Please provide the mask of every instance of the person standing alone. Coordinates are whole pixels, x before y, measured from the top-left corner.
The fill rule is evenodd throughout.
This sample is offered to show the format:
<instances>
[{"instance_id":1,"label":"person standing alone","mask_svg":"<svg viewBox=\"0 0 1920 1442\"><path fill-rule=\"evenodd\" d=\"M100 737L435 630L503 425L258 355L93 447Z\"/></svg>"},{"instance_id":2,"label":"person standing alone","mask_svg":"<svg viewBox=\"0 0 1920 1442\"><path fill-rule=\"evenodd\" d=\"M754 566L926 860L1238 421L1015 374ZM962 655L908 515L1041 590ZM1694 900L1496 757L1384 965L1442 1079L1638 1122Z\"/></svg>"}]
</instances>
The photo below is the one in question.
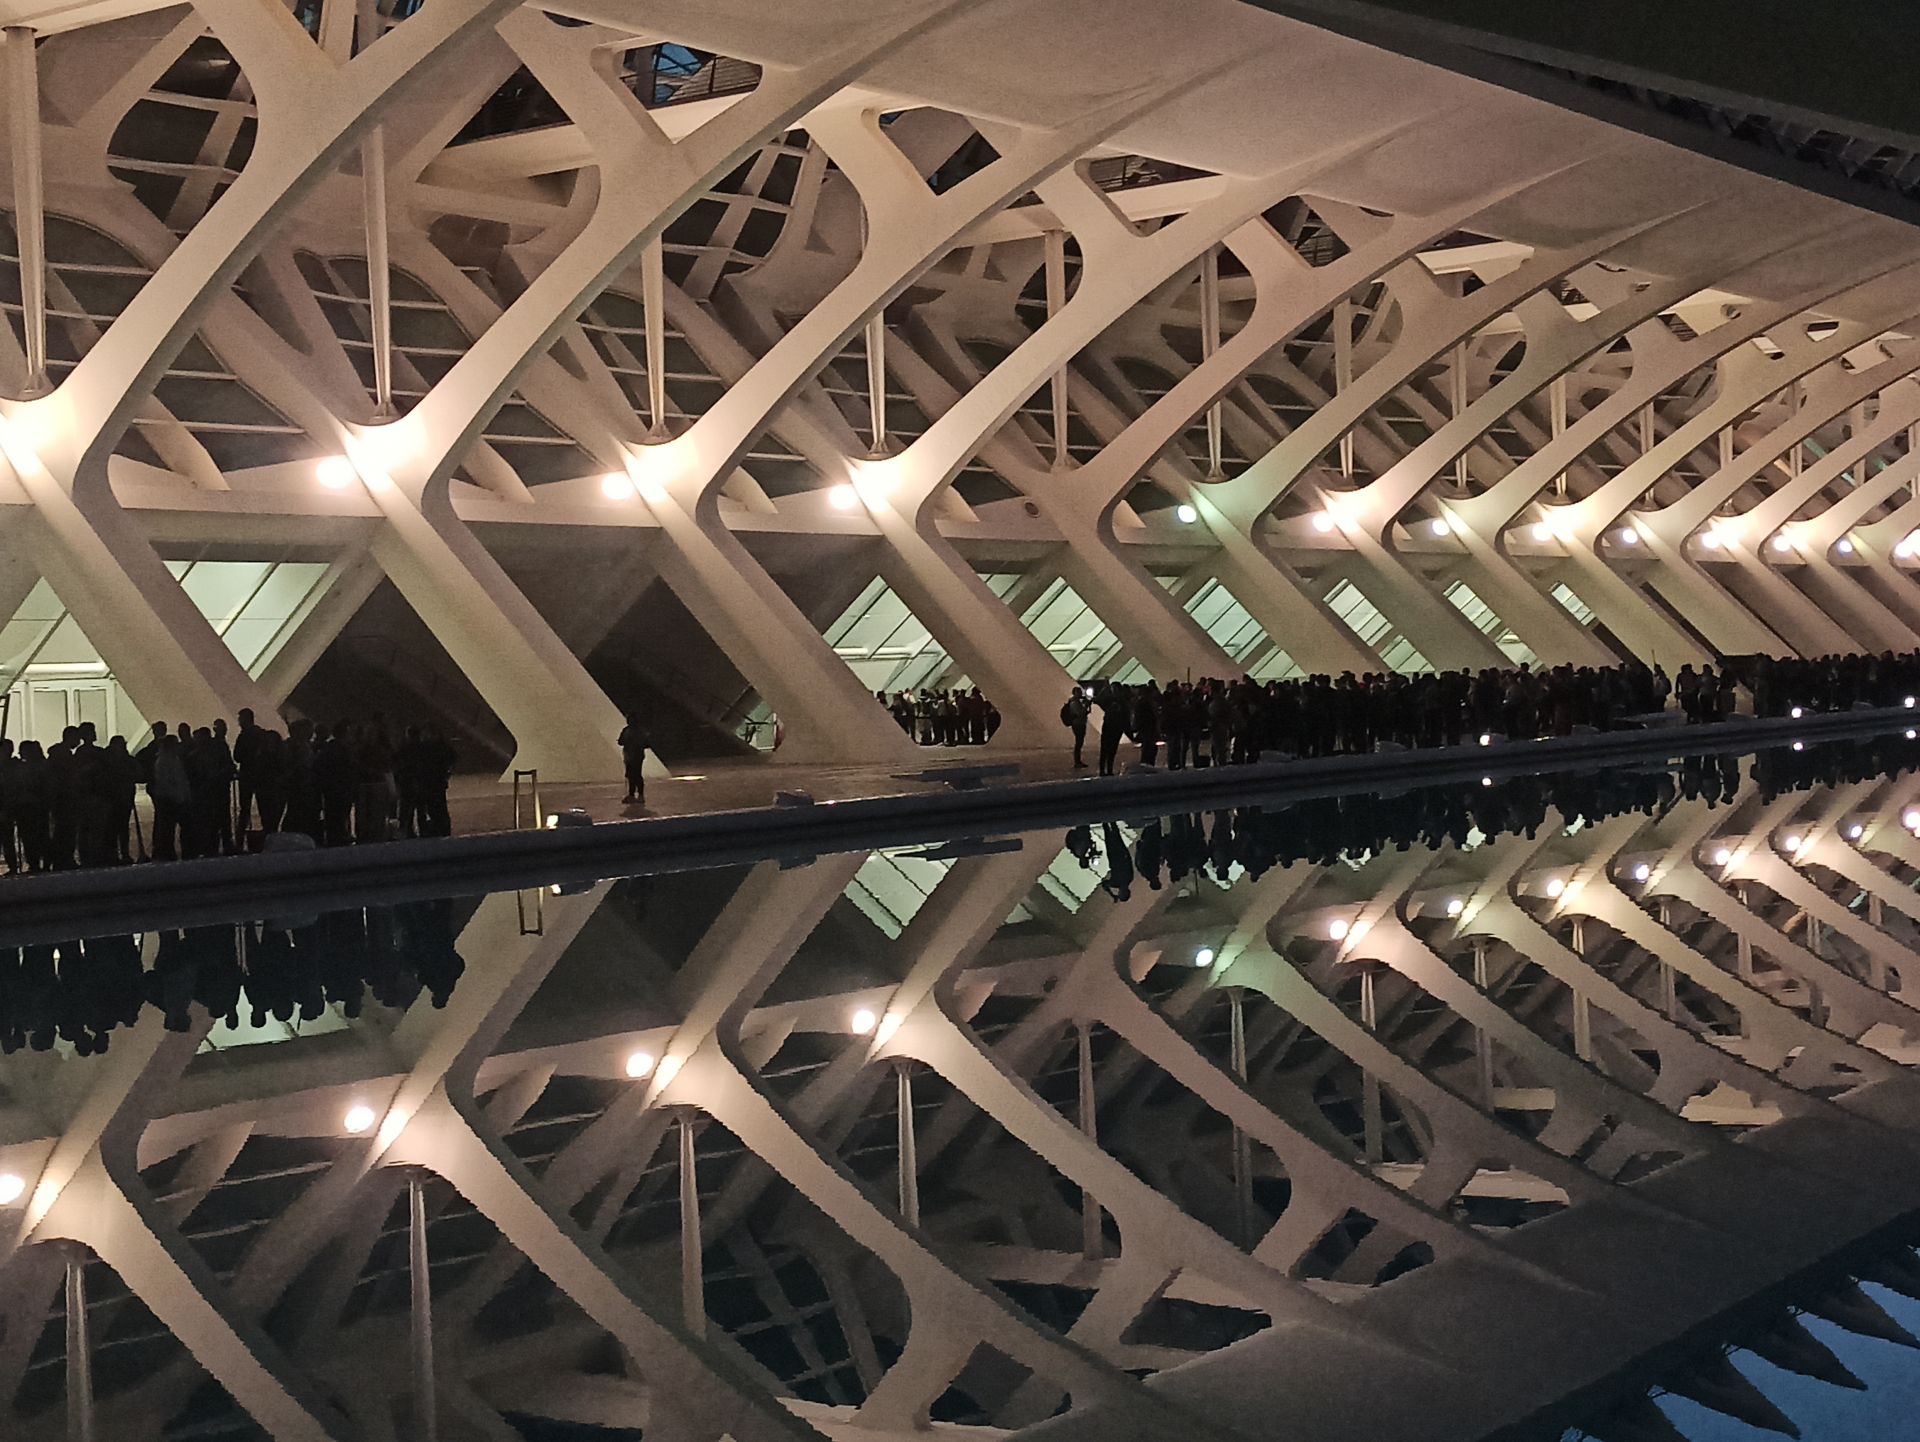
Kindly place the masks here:
<instances>
[{"instance_id":1,"label":"person standing alone","mask_svg":"<svg viewBox=\"0 0 1920 1442\"><path fill-rule=\"evenodd\" d=\"M1083 753L1090 711L1088 699L1079 687L1075 687L1060 709L1060 720L1071 732L1073 740L1073 769L1086 769Z\"/></svg>"},{"instance_id":2,"label":"person standing alone","mask_svg":"<svg viewBox=\"0 0 1920 1442\"><path fill-rule=\"evenodd\" d=\"M650 737L637 714L630 714L617 742L622 752L627 789L623 804L644 805L645 799L644 765L646 753L651 747Z\"/></svg>"}]
</instances>

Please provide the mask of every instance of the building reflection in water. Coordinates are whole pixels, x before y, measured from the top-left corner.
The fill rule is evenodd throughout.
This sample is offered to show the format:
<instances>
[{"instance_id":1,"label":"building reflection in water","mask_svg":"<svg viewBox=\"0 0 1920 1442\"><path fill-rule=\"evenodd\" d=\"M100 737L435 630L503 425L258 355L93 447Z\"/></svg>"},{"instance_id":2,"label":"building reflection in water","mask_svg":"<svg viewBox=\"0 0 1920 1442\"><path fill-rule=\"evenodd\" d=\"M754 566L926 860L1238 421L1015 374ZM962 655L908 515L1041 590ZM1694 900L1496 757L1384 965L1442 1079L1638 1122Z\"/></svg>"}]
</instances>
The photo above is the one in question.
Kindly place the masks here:
<instances>
[{"instance_id":1,"label":"building reflection in water","mask_svg":"<svg viewBox=\"0 0 1920 1442\"><path fill-rule=\"evenodd\" d=\"M1658 1438L1713 1416L1776 1429L1858 1378L1853 1350L1913 1343L1883 1302L1920 1293L1913 970L1920 915L1920 744L1898 738L1579 777L1548 776L1077 826L1018 838L528 890L0 949L0 1075L10 1099L0 1163L8 1299L0 1362L6 1437L66 1436L72 1411L100 1438L908 1436L929 1423L1062 1437Z\"/></svg>"}]
</instances>

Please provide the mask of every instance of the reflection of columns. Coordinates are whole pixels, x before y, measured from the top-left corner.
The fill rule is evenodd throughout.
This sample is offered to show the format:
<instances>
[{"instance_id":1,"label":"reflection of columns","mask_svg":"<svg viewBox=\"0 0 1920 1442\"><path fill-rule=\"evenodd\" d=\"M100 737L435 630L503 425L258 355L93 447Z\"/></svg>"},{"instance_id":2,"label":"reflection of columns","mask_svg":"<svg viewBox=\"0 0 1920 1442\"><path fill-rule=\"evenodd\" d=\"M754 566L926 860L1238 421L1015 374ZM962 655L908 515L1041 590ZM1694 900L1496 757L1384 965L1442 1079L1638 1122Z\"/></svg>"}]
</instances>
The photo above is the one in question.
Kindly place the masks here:
<instances>
[{"instance_id":1,"label":"reflection of columns","mask_svg":"<svg viewBox=\"0 0 1920 1442\"><path fill-rule=\"evenodd\" d=\"M910 1060L902 1059L895 1062L897 1095L897 1155L899 1208L904 1226L914 1228L919 1226L919 1205L917 1147Z\"/></svg>"},{"instance_id":2,"label":"reflection of columns","mask_svg":"<svg viewBox=\"0 0 1920 1442\"><path fill-rule=\"evenodd\" d=\"M1094 1082L1091 1023L1079 1021L1076 1025L1078 1067L1078 1117L1081 1130L1088 1142L1097 1145L1097 1103ZM1092 1261L1105 1256L1100 1203L1083 1183L1082 1193L1083 1254Z\"/></svg>"},{"instance_id":3,"label":"reflection of columns","mask_svg":"<svg viewBox=\"0 0 1920 1442\"><path fill-rule=\"evenodd\" d=\"M95 1442L91 1363L91 1345L85 1278L86 1252L75 1243L67 1248L65 1285L66 1331L66 1415L68 1442Z\"/></svg>"},{"instance_id":4,"label":"reflection of columns","mask_svg":"<svg viewBox=\"0 0 1920 1442\"><path fill-rule=\"evenodd\" d=\"M407 1183L409 1214L409 1262L411 1301L410 1337L413 1378L413 1407L414 1435L424 1442L436 1442L438 1429L431 1287L423 1177L418 1168L409 1171Z\"/></svg>"},{"instance_id":5,"label":"reflection of columns","mask_svg":"<svg viewBox=\"0 0 1920 1442\"><path fill-rule=\"evenodd\" d=\"M385 153L383 130L377 126L369 130L362 144L361 153L373 365L377 416L384 419L394 416L393 393L391 277L389 257Z\"/></svg>"},{"instance_id":6,"label":"reflection of columns","mask_svg":"<svg viewBox=\"0 0 1920 1442\"><path fill-rule=\"evenodd\" d=\"M706 1313L704 1298L702 1243L695 1143L695 1112L690 1108L681 1111L678 1128L681 1279L684 1323L695 1338L706 1335Z\"/></svg>"},{"instance_id":7,"label":"reflection of columns","mask_svg":"<svg viewBox=\"0 0 1920 1442\"><path fill-rule=\"evenodd\" d=\"M1065 233L1056 227L1045 231L1045 281L1047 318L1050 322L1066 304ZM1068 375L1064 359L1051 375L1051 390L1054 450L1053 466L1057 471L1068 465Z\"/></svg>"},{"instance_id":8,"label":"reflection of columns","mask_svg":"<svg viewBox=\"0 0 1920 1442\"><path fill-rule=\"evenodd\" d=\"M1576 1056L1583 1062L1592 1061L1592 1030L1590 1002L1584 987L1576 980L1571 983L1573 1044ZM1584 918L1576 915L1572 921L1571 951L1584 966L1587 962L1584 932Z\"/></svg>"},{"instance_id":9,"label":"reflection of columns","mask_svg":"<svg viewBox=\"0 0 1920 1442\"><path fill-rule=\"evenodd\" d=\"M1678 1011L1676 971L1670 961L1663 954L1659 960L1660 1003L1663 1014L1670 1020L1677 1019ZM1665 930L1672 933L1671 901L1663 896L1657 903L1658 924Z\"/></svg>"},{"instance_id":10,"label":"reflection of columns","mask_svg":"<svg viewBox=\"0 0 1920 1442\"><path fill-rule=\"evenodd\" d=\"M1232 1131L1232 1168L1236 1202L1237 1240L1250 1251L1259 1239L1255 1236L1252 1197L1252 1162L1250 1138L1236 1121ZM1227 990L1230 1022L1230 1065L1236 1078L1244 1086L1248 1078L1248 1062L1244 1013L1244 990L1236 986Z\"/></svg>"},{"instance_id":11,"label":"reflection of columns","mask_svg":"<svg viewBox=\"0 0 1920 1442\"><path fill-rule=\"evenodd\" d=\"M1493 1108L1495 1099L1492 1046L1492 1040L1486 1028L1476 1024L1474 1028L1476 1063L1482 1103L1490 1112ZM1472 952L1473 984L1481 994L1490 995L1486 938L1477 936L1473 939Z\"/></svg>"},{"instance_id":12,"label":"reflection of columns","mask_svg":"<svg viewBox=\"0 0 1920 1442\"><path fill-rule=\"evenodd\" d=\"M46 366L46 283L44 241L44 194L35 31L30 27L16 25L4 27L5 72L8 109L7 121L13 177L14 220L20 269L27 395L35 395L49 388Z\"/></svg>"},{"instance_id":13,"label":"reflection of columns","mask_svg":"<svg viewBox=\"0 0 1920 1442\"><path fill-rule=\"evenodd\" d=\"M1379 1079L1373 1069L1362 1064L1362 1106L1366 1160L1372 1165L1384 1162L1384 1125L1382 1097ZM1361 1025L1370 1033L1377 1033L1378 1025L1375 979L1376 967L1371 963L1362 963L1360 978Z\"/></svg>"},{"instance_id":14,"label":"reflection of columns","mask_svg":"<svg viewBox=\"0 0 1920 1442\"><path fill-rule=\"evenodd\" d=\"M665 288L663 242L656 236L642 249L641 256L643 309L645 332L645 363L648 399L648 439L656 442L668 437L666 406Z\"/></svg>"}]
</instances>

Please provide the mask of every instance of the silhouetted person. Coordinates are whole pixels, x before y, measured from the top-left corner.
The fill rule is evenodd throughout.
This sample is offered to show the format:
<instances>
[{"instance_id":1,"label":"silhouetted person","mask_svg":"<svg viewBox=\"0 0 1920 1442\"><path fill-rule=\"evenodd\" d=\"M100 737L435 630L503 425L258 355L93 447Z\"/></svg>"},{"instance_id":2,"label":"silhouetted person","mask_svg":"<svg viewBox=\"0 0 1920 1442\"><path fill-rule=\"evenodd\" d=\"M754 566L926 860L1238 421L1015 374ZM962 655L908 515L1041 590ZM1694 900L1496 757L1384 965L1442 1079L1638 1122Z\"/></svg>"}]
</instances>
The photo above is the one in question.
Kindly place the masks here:
<instances>
[{"instance_id":1,"label":"silhouetted person","mask_svg":"<svg viewBox=\"0 0 1920 1442\"><path fill-rule=\"evenodd\" d=\"M627 717L626 723L616 741L621 750L627 790L623 804L645 804L645 783L644 766L646 754L652 745L650 735L636 712Z\"/></svg>"},{"instance_id":2,"label":"silhouetted person","mask_svg":"<svg viewBox=\"0 0 1920 1442\"><path fill-rule=\"evenodd\" d=\"M1073 769L1084 769L1086 765L1083 754L1090 710L1088 701L1082 689L1076 686L1061 707L1060 714L1061 723L1069 729L1073 742Z\"/></svg>"}]
</instances>

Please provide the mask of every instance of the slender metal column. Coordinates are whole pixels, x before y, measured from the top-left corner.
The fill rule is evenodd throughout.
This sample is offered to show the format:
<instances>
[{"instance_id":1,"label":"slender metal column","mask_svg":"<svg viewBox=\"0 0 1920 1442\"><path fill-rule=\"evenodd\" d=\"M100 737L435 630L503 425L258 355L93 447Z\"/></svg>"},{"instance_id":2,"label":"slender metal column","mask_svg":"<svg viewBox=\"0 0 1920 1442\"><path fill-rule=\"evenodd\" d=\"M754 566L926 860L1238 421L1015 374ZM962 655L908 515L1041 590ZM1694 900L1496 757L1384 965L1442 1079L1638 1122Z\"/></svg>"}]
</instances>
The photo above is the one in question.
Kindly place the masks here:
<instances>
[{"instance_id":1,"label":"slender metal column","mask_svg":"<svg viewBox=\"0 0 1920 1442\"><path fill-rule=\"evenodd\" d=\"M684 1321L689 1331L699 1338L706 1335L707 1320L704 1299L703 1256L695 1145L695 1113L690 1107L679 1114L679 1166L681 1274Z\"/></svg>"},{"instance_id":2,"label":"slender metal column","mask_svg":"<svg viewBox=\"0 0 1920 1442\"><path fill-rule=\"evenodd\" d=\"M917 1146L910 1061L900 1060L895 1063L897 1092L897 1157L899 1206L903 1222L910 1227L918 1227L920 1218L917 1167Z\"/></svg>"},{"instance_id":3,"label":"slender metal column","mask_svg":"<svg viewBox=\"0 0 1920 1442\"><path fill-rule=\"evenodd\" d=\"M1065 232L1058 229L1048 229L1045 233L1045 278L1047 317L1054 318L1066 304ZM1054 469L1065 469L1069 463L1068 436L1069 425L1067 368L1064 362L1051 376L1051 391L1054 439Z\"/></svg>"},{"instance_id":4,"label":"slender metal column","mask_svg":"<svg viewBox=\"0 0 1920 1442\"><path fill-rule=\"evenodd\" d=\"M1475 1048L1478 1077L1483 1106L1492 1111L1495 1100L1495 1091L1491 1037L1484 1028L1475 1026ZM1490 976L1485 938L1475 937L1472 950L1473 984L1482 994L1490 996Z\"/></svg>"},{"instance_id":5,"label":"slender metal column","mask_svg":"<svg viewBox=\"0 0 1920 1442\"><path fill-rule=\"evenodd\" d=\"M1355 308L1350 297L1343 297L1334 307L1333 341L1334 347L1334 379L1336 396L1352 386L1353 380L1353 328ZM1355 446L1354 427L1348 426L1342 433L1339 443L1339 464L1342 478L1351 483L1355 472Z\"/></svg>"},{"instance_id":6,"label":"slender metal column","mask_svg":"<svg viewBox=\"0 0 1920 1442\"><path fill-rule=\"evenodd\" d=\"M1362 1102L1366 1160L1372 1165L1384 1162L1384 1124L1382 1095L1378 1077L1369 1069L1362 1069ZM1370 1032L1377 1031L1377 1003L1375 991L1375 970L1374 965L1362 963L1360 1000L1362 1025Z\"/></svg>"},{"instance_id":7,"label":"slender metal column","mask_svg":"<svg viewBox=\"0 0 1920 1442\"><path fill-rule=\"evenodd\" d=\"M46 328L47 306L44 231L44 188L35 30L17 25L4 27L5 85L13 183L13 222L17 240L21 281L27 394L38 394L48 389Z\"/></svg>"},{"instance_id":8,"label":"slender metal column","mask_svg":"<svg viewBox=\"0 0 1920 1442\"><path fill-rule=\"evenodd\" d=\"M1568 384L1565 375L1555 376L1550 386L1550 421L1552 437L1557 440L1565 433L1568 421ZM1568 493L1568 474L1563 468L1555 478L1554 488L1557 495L1564 498Z\"/></svg>"},{"instance_id":9,"label":"slender metal column","mask_svg":"<svg viewBox=\"0 0 1920 1442\"><path fill-rule=\"evenodd\" d=\"M1463 340L1454 347L1449 377L1452 419L1458 420L1467 408L1467 346ZM1462 489L1467 489L1469 472L1469 448L1463 448L1455 459L1453 467L1455 484Z\"/></svg>"},{"instance_id":10,"label":"slender metal column","mask_svg":"<svg viewBox=\"0 0 1920 1442\"><path fill-rule=\"evenodd\" d=\"M369 131L362 143L361 158L375 385L376 414L383 418L394 416L392 360L392 311L385 158L383 129L376 127Z\"/></svg>"},{"instance_id":11,"label":"slender metal column","mask_svg":"<svg viewBox=\"0 0 1920 1442\"><path fill-rule=\"evenodd\" d=\"M1640 454L1643 458L1653 447L1655 436L1655 419L1653 407L1650 403L1641 408L1638 419L1639 445Z\"/></svg>"},{"instance_id":12,"label":"slender metal column","mask_svg":"<svg viewBox=\"0 0 1920 1442\"><path fill-rule=\"evenodd\" d=\"M870 424L870 455L875 458L885 457L891 452L891 444L887 421L887 385L885 359L886 333L884 313L878 310L866 322L866 360L869 394Z\"/></svg>"},{"instance_id":13,"label":"slender metal column","mask_svg":"<svg viewBox=\"0 0 1920 1442\"><path fill-rule=\"evenodd\" d=\"M431 1283L423 1173L415 1169L408 1177L410 1283L411 1287L411 1358L413 1379L413 1419L415 1436L426 1442L437 1442L438 1418Z\"/></svg>"},{"instance_id":14,"label":"slender metal column","mask_svg":"<svg viewBox=\"0 0 1920 1442\"><path fill-rule=\"evenodd\" d=\"M663 242L657 237L642 250L642 293L645 330L645 363L648 399L648 437L652 440L664 440L668 436L666 410L665 289Z\"/></svg>"},{"instance_id":15,"label":"slender metal column","mask_svg":"<svg viewBox=\"0 0 1920 1442\"><path fill-rule=\"evenodd\" d=\"M1206 250L1201 263L1202 342L1203 360L1212 357L1218 349L1221 341L1221 307L1218 245ZM1225 480L1224 466L1223 401L1217 399L1208 409L1206 419L1208 454L1207 481Z\"/></svg>"},{"instance_id":16,"label":"slender metal column","mask_svg":"<svg viewBox=\"0 0 1920 1442\"><path fill-rule=\"evenodd\" d=\"M1091 1024L1082 1022L1077 1024L1078 1074L1078 1111L1081 1130L1089 1141L1097 1144L1097 1102L1094 1083ZM1082 1189L1083 1253L1088 1259L1102 1259L1105 1252L1101 1207L1091 1190Z\"/></svg>"},{"instance_id":17,"label":"slender metal column","mask_svg":"<svg viewBox=\"0 0 1920 1442\"><path fill-rule=\"evenodd\" d=\"M66 1320L66 1417L68 1442L94 1442L95 1436L90 1332L85 1278L86 1252L75 1244L67 1250L65 1284Z\"/></svg>"},{"instance_id":18,"label":"slender metal column","mask_svg":"<svg viewBox=\"0 0 1920 1442\"><path fill-rule=\"evenodd\" d=\"M1236 1199L1238 1238L1242 1246L1250 1250L1258 1240L1254 1234L1254 1214L1252 1194L1252 1160L1250 1139L1241 1127L1234 1125L1232 1133L1232 1168ZM1244 1012L1244 990L1238 986L1228 989L1230 1025L1230 1064L1237 1079L1244 1085L1249 1077Z\"/></svg>"}]
</instances>

